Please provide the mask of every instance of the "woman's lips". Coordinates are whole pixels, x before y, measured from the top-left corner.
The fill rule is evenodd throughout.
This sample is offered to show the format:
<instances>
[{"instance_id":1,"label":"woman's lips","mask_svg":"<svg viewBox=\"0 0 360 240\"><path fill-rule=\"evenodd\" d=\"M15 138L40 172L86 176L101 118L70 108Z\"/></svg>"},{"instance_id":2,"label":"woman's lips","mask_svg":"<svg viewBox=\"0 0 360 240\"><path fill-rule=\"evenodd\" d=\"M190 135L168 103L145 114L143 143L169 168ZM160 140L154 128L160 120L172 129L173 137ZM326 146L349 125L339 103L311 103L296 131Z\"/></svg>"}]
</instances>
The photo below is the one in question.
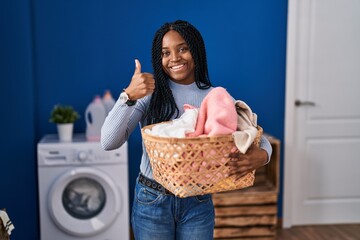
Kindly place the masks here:
<instances>
[{"instance_id":1,"label":"woman's lips","mask_svg":"<svg viewBox=\"0 0 360 240\"><path fill-rule=\"evenodd\" d=\"M171 71L176 72L182 70L184 68L185 64L182 64L178 65L170 67Z\"/></svg>"}]
</instances>

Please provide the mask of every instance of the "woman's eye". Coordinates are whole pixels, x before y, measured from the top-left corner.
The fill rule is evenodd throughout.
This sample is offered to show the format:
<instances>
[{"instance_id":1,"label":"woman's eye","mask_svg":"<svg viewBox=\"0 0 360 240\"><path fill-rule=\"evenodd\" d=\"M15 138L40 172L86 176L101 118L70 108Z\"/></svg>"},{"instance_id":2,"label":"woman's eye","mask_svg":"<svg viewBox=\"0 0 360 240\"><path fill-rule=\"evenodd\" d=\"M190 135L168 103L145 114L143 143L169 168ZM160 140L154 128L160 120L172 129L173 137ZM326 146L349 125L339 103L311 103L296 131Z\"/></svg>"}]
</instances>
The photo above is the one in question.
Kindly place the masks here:
<instances>
[{"instance_id":1,"label":"woman's eye","mask_svg":"<svg viewBox=\"0 0 360 240\"><path fill-rule=\"evenodd\" d=\"M166 51L163 51L162 54L163 57L166 57L170 55L170 52Z\"/></svg>"},{"instance_id":2,"label":"woman's eye","mask_svg":"<svg viewBox=\"0 0 360 240\"><path fill-rule=\"evenodd\" d=\"M179 49L179 53L180 51L182 53L187 51L189 49L186 47L182 47Z\"/></svg>"}]
</instances>

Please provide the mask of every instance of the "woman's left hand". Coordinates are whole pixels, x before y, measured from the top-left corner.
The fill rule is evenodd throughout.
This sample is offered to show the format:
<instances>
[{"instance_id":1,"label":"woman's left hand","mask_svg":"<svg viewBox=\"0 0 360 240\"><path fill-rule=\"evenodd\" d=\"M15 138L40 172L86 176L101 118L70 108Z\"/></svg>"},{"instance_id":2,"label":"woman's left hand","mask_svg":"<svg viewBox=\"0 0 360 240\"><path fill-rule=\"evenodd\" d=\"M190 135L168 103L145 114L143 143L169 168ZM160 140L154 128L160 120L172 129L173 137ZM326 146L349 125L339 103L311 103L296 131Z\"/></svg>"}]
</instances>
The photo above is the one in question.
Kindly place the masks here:
<instances>
[{"instance_id":1,"label":"woman's left hand","mask_svg":"<svg viewBox=\"0 0 360 240\"><path fill-rule=\"evenodd\" d=\"M243 154L239 152L234 153L230 153L228 156L230 159L227 165L230 169L229 175L236 175L236 180L242 177L248 173L259 168L263 166L267 163L268 159L268 156L266 151L257 146L253 144L248 148L247 153Z\"/></svg>"}]
</instances>

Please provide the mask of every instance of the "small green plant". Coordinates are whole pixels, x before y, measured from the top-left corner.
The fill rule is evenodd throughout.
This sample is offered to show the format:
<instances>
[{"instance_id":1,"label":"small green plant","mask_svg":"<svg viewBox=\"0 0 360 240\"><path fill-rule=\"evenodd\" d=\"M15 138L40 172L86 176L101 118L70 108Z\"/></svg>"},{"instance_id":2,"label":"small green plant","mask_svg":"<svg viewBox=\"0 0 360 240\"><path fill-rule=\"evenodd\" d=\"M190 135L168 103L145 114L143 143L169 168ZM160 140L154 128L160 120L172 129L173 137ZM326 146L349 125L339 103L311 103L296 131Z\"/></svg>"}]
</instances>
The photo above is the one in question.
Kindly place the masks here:
<instances>
[{"instance_id":1,"label":"small green plant","mask_svg":"<svg viewBox=\"0 0 360 240\"><path fill-rule=\"evenodd\" d=\"M63 105L58 105L60 104L56 105L55 105L51 112L50 118L49 121L55 123L73 123L80 118L80 116L76 110L71 106Z\"/></svg>"}]
</instances>

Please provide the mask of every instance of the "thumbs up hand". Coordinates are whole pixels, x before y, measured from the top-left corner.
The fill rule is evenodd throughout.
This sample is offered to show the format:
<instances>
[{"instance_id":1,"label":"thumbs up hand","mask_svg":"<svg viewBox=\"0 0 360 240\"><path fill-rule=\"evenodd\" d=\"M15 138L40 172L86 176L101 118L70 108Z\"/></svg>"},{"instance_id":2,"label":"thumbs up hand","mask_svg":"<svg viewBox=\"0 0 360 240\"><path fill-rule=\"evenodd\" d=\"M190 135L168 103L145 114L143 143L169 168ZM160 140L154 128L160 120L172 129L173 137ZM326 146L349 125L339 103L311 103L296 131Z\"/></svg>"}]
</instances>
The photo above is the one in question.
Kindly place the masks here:
<instances>
[{"instance_id":1,"label":"thumbs up hand","mask_svg":"<svg viewBox=\"0 0 360 240\"><path fill-rule=\"evenodd\" d=\"M141 72L141 65L139 60L135 58L135 70L130 83L128 87L126 88L126 92L131 100L136 100L144 97L154 92L155 86L155 81L152 73L145 73Z\"/></svg>"}]
</instances>

